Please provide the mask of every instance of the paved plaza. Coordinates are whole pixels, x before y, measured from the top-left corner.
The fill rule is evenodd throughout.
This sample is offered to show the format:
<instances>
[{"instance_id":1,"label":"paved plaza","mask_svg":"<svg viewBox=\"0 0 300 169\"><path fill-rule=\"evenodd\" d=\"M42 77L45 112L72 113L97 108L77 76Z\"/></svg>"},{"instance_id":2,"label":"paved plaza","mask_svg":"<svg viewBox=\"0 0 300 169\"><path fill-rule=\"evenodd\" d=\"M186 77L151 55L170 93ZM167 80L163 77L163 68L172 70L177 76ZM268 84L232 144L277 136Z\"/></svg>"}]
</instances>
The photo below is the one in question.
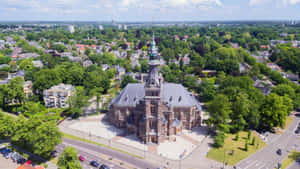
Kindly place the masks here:
<instances>
[{"instance_id":1,"label":"paved plaza","mask_svg":"<svg viewBox=\"0 0 300 169\"><path fill-rule=\"evenodd\" d=\"M137 149L153 153L171 160L178 160L182 157L189 155L201 142L205 137L206 131L201 127L196 128L190 131L184 130L181 134L176 136L172 141L165 141L158 145L154 144L150 144L146 145L138 139L135 134L128 134L125 129L119 129L112 125L106 120L106 116L102 114L102 115L84 117L79 120L72 121L68 126L71 129L75 130L106 139L120 143L129 146L133 147Z\"/></svg>"}]
</instances>

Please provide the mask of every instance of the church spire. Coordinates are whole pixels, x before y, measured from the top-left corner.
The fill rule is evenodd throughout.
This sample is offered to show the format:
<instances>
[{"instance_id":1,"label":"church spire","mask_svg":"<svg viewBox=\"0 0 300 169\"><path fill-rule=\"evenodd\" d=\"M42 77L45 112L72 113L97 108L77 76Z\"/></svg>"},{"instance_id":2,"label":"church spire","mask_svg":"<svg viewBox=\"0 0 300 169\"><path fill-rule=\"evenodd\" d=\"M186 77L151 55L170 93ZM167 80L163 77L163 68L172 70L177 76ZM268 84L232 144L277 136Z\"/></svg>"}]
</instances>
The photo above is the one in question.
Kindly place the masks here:
<instances>
[{"instance_id":1,"label":"church spire","mask_svg":"<svg viewBox=\"0 0 300 169\"><path fill-rule=\"evenodd\" d=\"M160 87L160 83L161 79L159 74L158 67L160 64L160 58L158 54L158 50L156 46L155 37L155 36L153 31L151 46L149 50L150 59L149 60L149 75L147 83L148 88L149 87Z\"/></svg>"}]
</instances>

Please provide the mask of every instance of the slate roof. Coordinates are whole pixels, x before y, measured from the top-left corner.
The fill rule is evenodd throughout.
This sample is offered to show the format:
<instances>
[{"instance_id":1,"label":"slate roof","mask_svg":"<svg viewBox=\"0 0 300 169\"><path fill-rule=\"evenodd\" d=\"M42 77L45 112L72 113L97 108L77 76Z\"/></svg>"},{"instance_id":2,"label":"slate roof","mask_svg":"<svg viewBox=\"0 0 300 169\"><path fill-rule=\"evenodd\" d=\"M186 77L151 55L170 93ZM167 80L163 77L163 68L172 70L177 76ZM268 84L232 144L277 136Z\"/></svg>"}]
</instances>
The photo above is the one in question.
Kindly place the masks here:
<instances>
[{"instance_id":1,"label":"slate roof","mask_svg":"<svg viewBox=\"0 0 300 169\"><path fill-rule=\"evenodd\" d=\"M185 88L180 84L170 83L164 83L162 86L162 100L170 107L188 107L197 106L198 110L201 110L201 107L199 103L193 95ZM145 94L144 84L138 83L131 83L126 86L111 102L112 105L121 106L136 106L137 103L144 98Z\"/></svg>"}]
</instances>

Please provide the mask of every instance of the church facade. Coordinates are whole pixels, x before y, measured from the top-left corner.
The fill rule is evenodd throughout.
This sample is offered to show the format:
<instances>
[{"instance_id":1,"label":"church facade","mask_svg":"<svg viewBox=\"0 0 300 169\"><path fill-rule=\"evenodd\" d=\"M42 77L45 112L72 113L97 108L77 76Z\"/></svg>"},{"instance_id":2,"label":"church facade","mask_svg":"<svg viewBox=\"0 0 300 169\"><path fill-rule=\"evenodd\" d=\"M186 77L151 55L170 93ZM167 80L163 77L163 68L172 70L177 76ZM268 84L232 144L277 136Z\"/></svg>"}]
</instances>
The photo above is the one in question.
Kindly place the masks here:
<instances>
[{"instance_id":1,"label":"church facade","mask_svg":"<svg viewBox=\"0 0 300 169\"><path fill-rule=\"evenodd\" d=\"M203 117L201 106L192 93L191 93L180 84L170 83L165 83L159 71L160 59L155 42L155 37L153 37L150 50L149 71L148 79L145 84L139 83L133 83L129 84L111 101L109 113L109 119L111 123L120 128L127 128L128 131L136 133L139 138L146 143L160 143L167 139L172 139L174 135L181 133L183 129L191 130L194 127L201 126Z\"/></svg>"}]
</instances>

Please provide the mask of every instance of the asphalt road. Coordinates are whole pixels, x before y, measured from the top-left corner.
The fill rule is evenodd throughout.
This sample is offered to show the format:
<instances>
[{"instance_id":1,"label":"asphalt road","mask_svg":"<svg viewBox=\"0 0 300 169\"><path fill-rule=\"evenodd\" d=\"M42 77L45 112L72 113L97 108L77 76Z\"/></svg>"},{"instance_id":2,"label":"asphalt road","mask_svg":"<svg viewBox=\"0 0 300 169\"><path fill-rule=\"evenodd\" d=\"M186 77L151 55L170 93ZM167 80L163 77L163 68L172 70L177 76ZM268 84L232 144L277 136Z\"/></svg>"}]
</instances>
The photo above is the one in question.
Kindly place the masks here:
<instances>
[{"instance_id":1,"label":"asphalt road","mask_svg":"<svg viewBox=\"0 0 300 169\"><path fill-rule=\"evenodd\" d=\"M299 169L300 167L300 163L294 162L296 163L294 163L290 166L286 169Z\"/></svg>"},{"instance_id":2,"label":"asphalt road","mask_svg":"<svg viewBox=\"0 0 300 169\"><path fill-rule=\"evenodd\" d=\"M111 162L101 158L95 154L93 153L89 153L85 151L80 150L82 149L76 149L78 150L78 154L82 156L86 159L85 161L81 162L83 169L92 169L97 168L90 165L90 162L94 160L98 162L100 165L105 164L109 166L110 168L115 169L124 169L124 168L117 166L112 163ZM62 144L56 147L56 149L58 153L61 153L64 149L66 147L71 145Z\"/></svg>"},{"instance_id":3,"label":"asphalt road","mask_svg":"<svg viewBox=\"0 0 300 169\"><path fill-rule=\"evenodd\" d=\"M300 121L300 117L295 117L294 119L287 130L279 137L273 140L265 147L261 150L247 158L243 160L236 165L238 169L274 169L274 167L277 167L277 164L283 161L288 155L290 151L295 150L299 150L300 146L299 135L296 135L294 132ZM279 149L282 149L282 155L279 155L275 152ZM294 166L298 169L300 168L300 164L294 164L292 165L297 165L299 166Z\"/></svg>"},{"instance_id":4,"label":"asphalt road","mask_svg":"<svg viewBox=\"0 0 300 169\"><path fill-rule=\"evenodd\" d=\"M57 152L60 153L65 148L63 147L69 146L73 147L77 149L80 155L84 156L87 160L81 164L84 164L82 165L84 169L88 169L93 168L93 167L89 165L90 161L95 160L99 162L101 163L99 164L106 164L109 166L113 166L110 168L117 169L125 169L125 168L119 165L114 164L107 160L100 158L99 154L103 154L114 158L125 162L135 166L140 169L156 169L159 167L145 161L131 156L111 149L79 141L65 138L63 138L63 143L57 146Z\"/></svg>"}]
</instances>

